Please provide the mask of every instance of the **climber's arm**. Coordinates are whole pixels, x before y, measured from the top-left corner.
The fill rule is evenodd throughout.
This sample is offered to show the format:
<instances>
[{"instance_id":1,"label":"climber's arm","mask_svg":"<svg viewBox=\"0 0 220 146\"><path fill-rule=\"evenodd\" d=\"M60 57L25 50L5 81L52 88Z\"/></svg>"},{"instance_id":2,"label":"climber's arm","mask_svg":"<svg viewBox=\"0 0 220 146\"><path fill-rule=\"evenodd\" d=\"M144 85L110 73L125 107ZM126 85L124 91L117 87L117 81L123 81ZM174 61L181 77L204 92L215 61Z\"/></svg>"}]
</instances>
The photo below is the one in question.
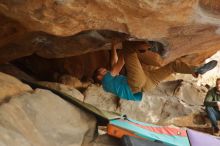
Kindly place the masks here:
<instances>
[{"instance_id":1,"label":"climber's arm","mask_svg":"<svg viewBox=\"0 0 220 146\"><path fill-rule=\"evenodd\" d=\"M116 52L117 47L116 43L113 42L111 48L111 68L117 63L118 59L117 50Z\"/></svg>"},{"instance_id":2,"label":"climber's arm","mask_svg":"<svg viewBox=\"0 0 220 146\"><path fill-rule=\"evenodd\" d=\"M124 64L124 58L123 54L121 54L118 59L117 63L114 64L111 70L112 77L113 76L118 75L122 68L123 68Z\"/></svg>"}]
</instances>

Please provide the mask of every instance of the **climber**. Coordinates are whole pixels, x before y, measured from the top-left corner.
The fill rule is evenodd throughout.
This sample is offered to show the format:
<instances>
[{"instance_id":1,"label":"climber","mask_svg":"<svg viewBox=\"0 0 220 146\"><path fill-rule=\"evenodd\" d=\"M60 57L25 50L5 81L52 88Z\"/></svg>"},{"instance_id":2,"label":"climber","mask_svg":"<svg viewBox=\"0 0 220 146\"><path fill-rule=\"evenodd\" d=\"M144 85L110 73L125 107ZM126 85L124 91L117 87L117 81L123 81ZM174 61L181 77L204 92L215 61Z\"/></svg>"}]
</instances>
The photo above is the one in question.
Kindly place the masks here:
<instances>
[{"instance_id":1,"label":"climber","mask_svg":"<svg viewBox=\"0 0 220 146\"><path fill-rule=\"evenodd\" d=\"M112 54L113 65L112 70L108 71L104 68L100 68L96 69L93 75L94 81L103 85L103 89L108 92L110 92L116 95L121 98L129 100L140 101L143 95L142 91L148 91L154 88L162 81L173 73L178 72L180 73L191 74L196 78L199 74L203 74L209 70L213 69L218 62L214 60L200 67L189 66L183 62L179 59L155 70L150 70L143 68L138 58L138 54L146 52L151 51L158 54L163 57L164 54L166 54L166 51L161 43L157 42L152 42L140 41L134 40L136 41L126 41L122 42L122 48L119 54L119 58L117 55L116 48L114 44L112 46ZM121 70L124 65L127 72L127 77L119 74Z\"/></svg>"},{"instance_id":2,"label":"climber","mask_svg":"<svg viewBox=\"0 0 220 146\"><path fill-rule=\"evenodd\" d=\"M119 55L117 55L116 46L114 42L112 45L111 56L112 56L111 60L111 64L112 68L110 71L106 71L108 70L104 68L97 68L93 75L93 78L96 83L98 83L102 84L105 91L113 93L121 98L129 100L140 101L142 98L142 94L144 94L140 91L136 92L132 92L132 91L127 81L127 77L120 75L119 74L125 63L126 59L126 54L129 54L138 51L143 52L148 49L150 49L150 45L148 42L144 41L132 41L132 44L129 45L136 45L135 50L133 49L127 49L129 50L122 49L119 51ZM152 45L154 44L152 43L151 43ZM156 44L159 45L161 44ZM161 49L160 50L162 53Z\"/></svg>"},{"instance_id":3,"label":"climber","mask_svg":"<svg viewBox=\"0 0 220 146\"><path fill-rule=\"evenodd\" d=\"M216 86L208 91L206 95L206 97L204 101L204 106L205 104L207 113L212 125L212 132L214 135L218 135L219 133L219 131L218 122L216 121L220 120L220 79L219 77L216 81Z\"/></svg>"}]
</instances>

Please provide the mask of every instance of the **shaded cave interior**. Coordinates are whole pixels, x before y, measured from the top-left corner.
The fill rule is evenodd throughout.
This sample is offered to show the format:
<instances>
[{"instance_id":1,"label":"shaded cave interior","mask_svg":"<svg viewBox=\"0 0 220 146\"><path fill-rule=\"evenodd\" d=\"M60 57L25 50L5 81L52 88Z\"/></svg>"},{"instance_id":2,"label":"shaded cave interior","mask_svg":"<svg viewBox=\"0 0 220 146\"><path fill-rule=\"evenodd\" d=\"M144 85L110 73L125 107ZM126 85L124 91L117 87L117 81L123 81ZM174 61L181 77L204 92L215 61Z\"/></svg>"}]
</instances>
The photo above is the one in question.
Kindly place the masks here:
<instances>
[{"instance_id":1,"label":"shaded cave interior","mask_svg":"<svg viewBox=\"0 0 220 146\"><path fill-rule=\"evenodd\" d=\"M10 48L22 47L21 43L25 41L24 49L23 53L18 53L12 54L12 58L8 57L5 62L5 60L0 60L5 63L0 64L0 71L16 76L13 71L10 70L8 66L10 64L15 66L29 75L35 79L41 81L57 82L59 83L70 84L73 86L78 87L77 83L73 85L71 82L71 78L75 78L72 80L78 79L82 82L91 83L93 73L96 69L100 67L104 67L110 70L110 61L111 55L110 51L111 47L111 41L116 39L122 41L131 36L124 33L108 30L88 30L79 33L75 35L66 37L59 37L40 32L28 33L32 35L30 35L20 38L24 41L18 41L15 43L9 43ZM68 55L68 49L71 48L72 54ZM38 48L36 49L29 49L33 52L28 52L28 48ZM124 67L121 73L125 75L125 71ZM61 52L62 55L59 55L59 50L63 50ZM54 45L58 42L58 47ZM57 49L58 53L54 53ZM6 63L7 59L10 60ZM29 55L24 51L27 51ZM45 54L41 53L45 51ZM67 51L67 53L64 52Z\"/></svg>"}]
</instances>

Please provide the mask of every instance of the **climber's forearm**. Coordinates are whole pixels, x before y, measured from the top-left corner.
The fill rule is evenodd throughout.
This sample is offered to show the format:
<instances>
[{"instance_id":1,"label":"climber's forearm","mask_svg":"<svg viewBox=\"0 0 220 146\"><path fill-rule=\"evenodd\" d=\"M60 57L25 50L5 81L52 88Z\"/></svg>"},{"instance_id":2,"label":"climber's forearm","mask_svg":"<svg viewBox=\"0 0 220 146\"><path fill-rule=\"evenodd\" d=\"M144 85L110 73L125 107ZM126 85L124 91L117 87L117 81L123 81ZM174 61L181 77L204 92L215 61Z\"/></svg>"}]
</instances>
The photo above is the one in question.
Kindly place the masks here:
<instances>
[{"instance_id":1,"label":"climber's forearm","mask_svg":"<svg viewBox=\"0 0 220 146\"><path fill-rule=\"evenodd\" d=\"M112 77L113 76L115 76L119 74L125 63L123 54L120 54L118 59L117 63L114 64L111 70Z\"/></svg>"},{"instance_id":2,"label":"climber's forearm","mask_svg":"<svg viewBox=\"0 0 220 146\"><path fill-rule=\"evenodd\" d=\"M117 49L115 44L113 43L112 42L111 55L111 67L113 67L118 61L118 57L116 49Z\"/></svg>"}]
</instances>

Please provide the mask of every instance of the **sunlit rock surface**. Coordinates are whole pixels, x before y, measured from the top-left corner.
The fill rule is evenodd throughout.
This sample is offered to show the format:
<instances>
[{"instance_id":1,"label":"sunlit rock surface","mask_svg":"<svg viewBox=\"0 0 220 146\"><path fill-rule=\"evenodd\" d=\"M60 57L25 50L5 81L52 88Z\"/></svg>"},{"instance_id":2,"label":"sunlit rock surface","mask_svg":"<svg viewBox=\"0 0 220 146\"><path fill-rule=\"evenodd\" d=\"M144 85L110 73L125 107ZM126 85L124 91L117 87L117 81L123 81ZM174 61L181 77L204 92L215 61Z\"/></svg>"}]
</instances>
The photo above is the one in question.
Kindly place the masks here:
<instances>
[{"instance_id":1,"label":"sunlit rock surface","mask_svg":"<svg viewBox=\"0 0 220 146\"><path fill-rule=\"evenodd\" d=\"M173 80L176 79L181 79L191 82L196 83L198 85L203 85L203 86L207 85L211 87L214 87L216 83L216 79L219 78L220 78L220 73L219 75L220 69L220 52L218 51L217 53L210 57L211 58L206 59L204 63L206 63L212 60L214 60L218 61L218 62L217 66L213 69L209 71L202 75L201 75L197 78L193 78L192 75L188 74L179 74L179 73L172 75L174 76Z\"/></svg>"},{"instance_id":2,"label":"sunlit rock surface","mask_svg":"<svg viewBox=\"0 0 220 146\"><path fill-rule=\"evenodd\" d=\"M20 81L14 77L1 72L0 73L0 84L1 82L0 91L0 104L8 101L9 99L10 101L11 96L13 96L18 95L23 93L32 91L31 87L25 84L24 84Z\"/></svg>"},{"instance_id":3,"label":"sunlit rock surface","mask_svg":"<svg viewBox=\"0 0 220 146\"><path fill-rule=\"evenodd\" d=\"M89 146L94 137L96 122L95 118L91 115L74 106L73 106L51 92L46 90L38 89L31 93L26 93L19 96L15 96L8 102L0 105L0 127L1 131L0 136L0 145L5 145L9 146L16 145L29 146L33 145L38 146L65 146L69 145L76 146Z\"/></svg>"}]
</instances>

